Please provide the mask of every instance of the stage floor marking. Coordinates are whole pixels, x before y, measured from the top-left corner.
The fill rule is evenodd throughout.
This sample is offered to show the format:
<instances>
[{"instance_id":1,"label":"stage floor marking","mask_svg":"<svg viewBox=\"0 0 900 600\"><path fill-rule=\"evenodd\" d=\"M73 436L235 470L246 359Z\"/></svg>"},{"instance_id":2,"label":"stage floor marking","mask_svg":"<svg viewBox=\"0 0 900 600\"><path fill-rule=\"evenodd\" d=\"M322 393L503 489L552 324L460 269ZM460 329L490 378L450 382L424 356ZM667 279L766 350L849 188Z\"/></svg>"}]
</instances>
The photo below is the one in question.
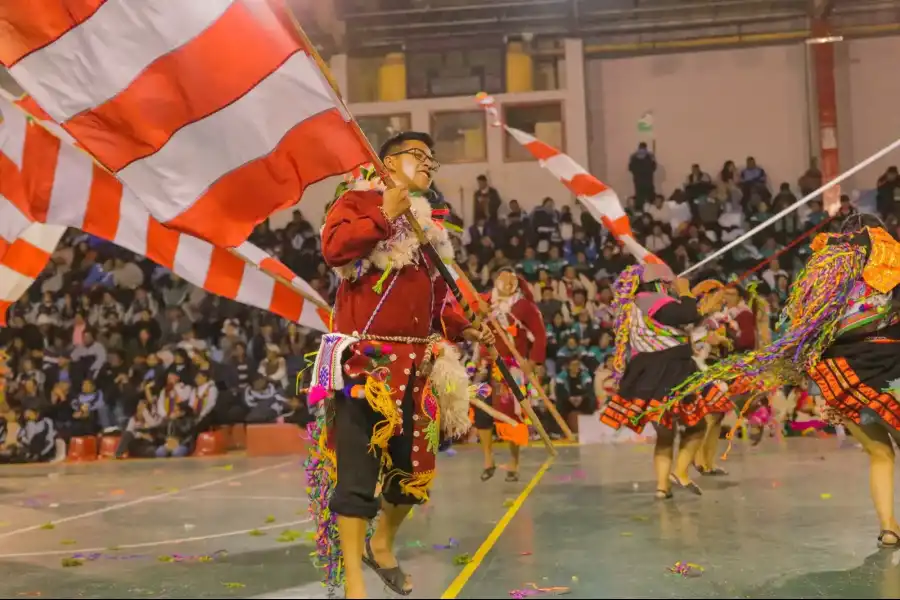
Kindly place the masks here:
<instances>
[{"instance_id":1,"label":"stage floor marking","mask_svg":"<svg viewBox=\"0 0 900 600\"><path fill-rule=\"evenodd\" d=\"M226 477L213 480L181 489L142 497L129 501L51 521L52 525L57 525L118 510L192 491L203 489L223 483L248 477L287 466L296 463L296 459ZM0 534L0 540L16 535L42 529L46 524L37 524Z\"/></svg>"},{"instance_id":2,"label":"stage floor marking","mask_svg":"<svg viewBox=\"0 0 900 600\"><path fill-rule=\"evenodd\" d=\"M551 456L543 464L496 525L478 549L470 561L451 583L442 595L440 599L452 599L457 598L463 588L479 567L486 556L491 550L525 501L552 465L554 460Z\"/></svg>"}]
</instances>

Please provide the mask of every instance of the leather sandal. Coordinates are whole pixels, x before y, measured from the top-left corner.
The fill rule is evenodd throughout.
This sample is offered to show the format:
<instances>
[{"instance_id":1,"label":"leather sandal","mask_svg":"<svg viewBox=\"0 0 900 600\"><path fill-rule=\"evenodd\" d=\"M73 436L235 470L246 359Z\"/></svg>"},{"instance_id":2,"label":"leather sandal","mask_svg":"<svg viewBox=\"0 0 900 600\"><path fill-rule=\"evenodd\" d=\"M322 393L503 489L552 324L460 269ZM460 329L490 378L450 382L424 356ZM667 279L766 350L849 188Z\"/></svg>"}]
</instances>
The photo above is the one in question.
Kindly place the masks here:
<instances>
[{"instance_id":1,"label":"leather sandal","mask_svg":"<svg viewBox=\"0 0 900 600\"><path fill-rule=\"evenodd\" d=\"M397 567L388 568L384 568L379 565L375 559L370 545L370 541L367 539L363 560L364 564L373 570L383 582L385 586L398 595L407 596L413 592L412 588L404 589L407 579L407 575L401 568L398 563Z\"/></svg>"},{"instance_id":2,"label":"leather sandal","mask_svg":"<svg viewBox=\"0 0 900 600\"><path fill-rule=\"evenodd\" d=\"M888 549L894 549L900 547L900 535L893 531L889 530L882 530L879 535L877 539L879 548ZM893 542L885 542L884 539L887 535L893 537Z\"/></svg>"},{"instance_id":3,"label":"leather sandal","mask_svg":"<svg viewBox=\"0 0 900 600\"><path fill-rule=\"evenodd\" d=\"M672 484L680 488L688 491L695 495L700 496L703 494L702 490L697 484L690 480L688 483L683 483L673 474L671 474L669 479Z\"/></svg>"}]
</instances>

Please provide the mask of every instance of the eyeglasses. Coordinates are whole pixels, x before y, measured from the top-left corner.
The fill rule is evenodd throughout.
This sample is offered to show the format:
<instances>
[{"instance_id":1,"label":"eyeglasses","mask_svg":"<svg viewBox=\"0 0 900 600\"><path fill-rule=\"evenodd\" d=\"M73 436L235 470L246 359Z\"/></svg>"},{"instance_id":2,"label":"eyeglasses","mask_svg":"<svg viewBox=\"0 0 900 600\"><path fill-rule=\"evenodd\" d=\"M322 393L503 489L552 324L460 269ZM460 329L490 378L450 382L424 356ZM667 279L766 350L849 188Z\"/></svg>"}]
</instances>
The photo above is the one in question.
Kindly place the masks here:
<instances>
[{"instance_id":1,"label":"eyeglasses","mask_svg":"<svg viewBox=\"0 0 900 600\"><path fill-rule=\"evenodd\" d=\"M392 156L398 156L406 154L413 156L419 163L429 163L432 171L438 171L441 165L434 157L417 148L413 148L411 149L402 151L389 155Z\"/></svg>"}]
</instances>

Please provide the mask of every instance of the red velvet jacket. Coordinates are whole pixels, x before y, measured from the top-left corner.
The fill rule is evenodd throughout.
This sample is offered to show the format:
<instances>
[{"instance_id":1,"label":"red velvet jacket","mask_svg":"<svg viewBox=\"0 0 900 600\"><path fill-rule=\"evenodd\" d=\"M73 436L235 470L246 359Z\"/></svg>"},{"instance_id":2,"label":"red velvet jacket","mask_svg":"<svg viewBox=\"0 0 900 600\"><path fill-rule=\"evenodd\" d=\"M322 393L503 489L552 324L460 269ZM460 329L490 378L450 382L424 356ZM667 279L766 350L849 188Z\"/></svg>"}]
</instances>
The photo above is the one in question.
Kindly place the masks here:
<instances>
[{"instance_id":1,"label":"red velvet jacket","mask_svg":"<svg viewBox=\"0 0 900 600\"><path fill-rule=\"evenodd\" d=\"M335 304L333 329L338 332L348 334L363 331L395 277L397 281L392 286L388 297L372 321L367 333L372 335L426 337L435 332L443 333L450 340L459 340L462 332L469 324L448 302L445 308L447 285L424 258L418 266L408 266L391 273L384 284L384 293L378 294L373 289L383 273L373 267L355 281L343 281L339 287ZM388 222L381 213L382 195L374 191L350 191L340 198L328 213L322 233L322 252L328 266L339 267L365 259L372 253L377 243L390 237L393 225Z\"/></svg>"},{"instance_id":2,"label":"red velvet jacket","mask_svg":"<svg viewBox=\"0 0 900 600\"><path fill-rule=\"evenodd\" d=\"M378 336L401 336L423 338L438 332L451 341L459 339L468 322L454 310L452 302L445 302L447 286L421 254L419 264L391 270L383 285L382 294L373 290L384 273L373 266L354 281L343 280L338 288L333 315L333 331L356 336L362 333L371 319L367 334ZM350 191L343 195L328 212L322 232L322 252L327 265L334 267L356 264L369 257L378 243L391 237L395 227L404 226L403 220L390 224L379 209L382 204L382 195L375 191ZM412 385L415 402L413 424L412 465L414 474L433 472L435 465L435 455L427 449L425 428L429 423L422 400L426 379L420 375L411 378L411 367L421 365L426 348L424 343L413 344L390 342L390 358L388 382L392 397L399 406L408 387ZM343 364L345 374L352 378L362 377L373 368L373 361L366 353L367 342L363 341L351 348L353 355ZM403 433L402 426L394 430L395 435Z\"/></svg>"}]
</instances>

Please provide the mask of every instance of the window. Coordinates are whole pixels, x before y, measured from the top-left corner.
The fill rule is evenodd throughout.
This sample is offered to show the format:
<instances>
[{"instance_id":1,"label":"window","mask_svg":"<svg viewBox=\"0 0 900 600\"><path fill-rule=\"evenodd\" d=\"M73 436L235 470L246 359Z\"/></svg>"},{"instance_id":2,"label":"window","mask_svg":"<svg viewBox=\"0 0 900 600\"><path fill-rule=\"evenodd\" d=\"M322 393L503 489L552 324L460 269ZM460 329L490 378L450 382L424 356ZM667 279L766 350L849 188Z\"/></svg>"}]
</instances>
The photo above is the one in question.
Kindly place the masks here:
<instances>
[{"instance_id":1,"label":"window","mask_svg":"<svg viewBox=\"0 0 900 600\"><path fill-rule=\"evenodd\" d=\"M561 102L553 103L518 105L504 105L503 109L505 122L511 127L519 129L564 152L564 127ZM505 159L509 162L533 160L532 156L521 144L505 135Z\"/></svg>"},{"instance_id":2,"label":"window","mask_svg":"<svg viewBox=\"0 0 900 600\"><path fill-rule=\"evenodd\" d=\"M483 162L487 161L486 136L486 126L484 113L480 110L468 111L431 113L431 133L435 142L435 153L437 160L443 164L475 162Z\"/></svg>"},{"instance_id":3,"label":"window","mask_svg":"<svg viewBox=\"0 0 900 600\"><path fill-rule=\"evenodd\" d=\"M411 129L411 118L409 114L399 114L397 115L359 116L357 119L358 124L377 153L383 143L395 134Z\"/></svg>"}]
</instances>

